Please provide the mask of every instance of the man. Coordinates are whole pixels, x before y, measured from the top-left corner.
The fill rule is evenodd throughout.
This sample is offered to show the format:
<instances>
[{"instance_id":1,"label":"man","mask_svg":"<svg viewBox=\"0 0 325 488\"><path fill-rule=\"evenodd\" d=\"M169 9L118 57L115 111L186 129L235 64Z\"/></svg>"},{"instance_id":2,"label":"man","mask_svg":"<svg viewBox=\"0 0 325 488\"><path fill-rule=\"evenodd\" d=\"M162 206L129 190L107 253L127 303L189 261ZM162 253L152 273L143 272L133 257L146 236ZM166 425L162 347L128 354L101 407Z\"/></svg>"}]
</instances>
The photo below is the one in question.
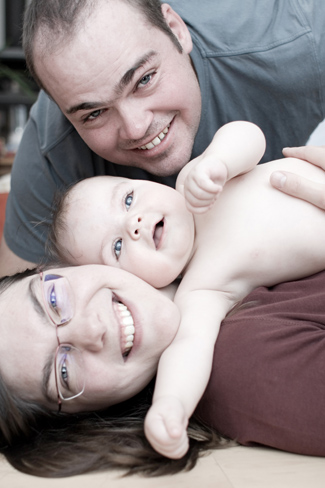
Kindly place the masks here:
<instances>
[{"instance_id":1,"label":"man","mask_svg":"<svg viewBox=\"0 0 325 488\"><path fill-rule=\"evenodd\" d=\"M160 6L155 0L101 0L96 2L64 0L32 0L26 15L24 27L24 46L27 62L32 73L51 98L42 92L31 113L12 172L12 188L7 207L6 221L0 256L0 274L7 274L43 259L48 224L51 219L51 207L55 191L83 178L103 174L152 179L173 185L177 173L188 160L203 152L218 128L230 120L247 119L260 126L267 138L267 150L263 161L280 157L282 147L304 144L313 130L324 117L325 83L325 35L323 27L325 4L318 0L302 6L298 0L226 2L205 1L198 6L194 0L175 1Z\"/></svg>"}]
</instances>

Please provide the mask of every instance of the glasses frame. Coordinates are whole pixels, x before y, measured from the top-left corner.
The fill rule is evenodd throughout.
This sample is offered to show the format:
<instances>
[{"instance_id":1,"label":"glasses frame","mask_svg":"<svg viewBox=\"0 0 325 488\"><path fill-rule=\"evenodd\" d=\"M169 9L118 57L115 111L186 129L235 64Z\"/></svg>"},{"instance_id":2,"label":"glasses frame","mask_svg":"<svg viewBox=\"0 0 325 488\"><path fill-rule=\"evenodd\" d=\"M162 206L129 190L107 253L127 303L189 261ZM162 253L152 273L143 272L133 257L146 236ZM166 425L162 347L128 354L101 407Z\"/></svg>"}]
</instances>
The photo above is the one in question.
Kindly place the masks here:
<instances>
[{"instance_id":1,"label":"glasses frame","mask_svg":"<svg viewBox=\"0 0 325 488\"><path fill-rule=\"evenodd\" d=\"M61 412L62 405L62 401L68 401L76 398L82 395L84 391L84 386L81 392L69 398L64 398L60 392L57 374L57 370L56 366L58 354L61 346L65 346L72 347L81 353L79 349L67 343L61 343L59 338L58 329L60 327L66 325L71 321L73 317L71 317L63 323L57 323L50 315L48 311L48 307L47 300L45 294L45 290L43 277L47 274L42 271L39 273L41 284L42 294L44 309L47 316L50 322L55 326L56 336L58 344L55 354L54 359L54 363L55 381L57 393L58 401L58 412ZM62 276L57 274L55 275L60 278L66 278Z\"/></svg>"}]
</instances>

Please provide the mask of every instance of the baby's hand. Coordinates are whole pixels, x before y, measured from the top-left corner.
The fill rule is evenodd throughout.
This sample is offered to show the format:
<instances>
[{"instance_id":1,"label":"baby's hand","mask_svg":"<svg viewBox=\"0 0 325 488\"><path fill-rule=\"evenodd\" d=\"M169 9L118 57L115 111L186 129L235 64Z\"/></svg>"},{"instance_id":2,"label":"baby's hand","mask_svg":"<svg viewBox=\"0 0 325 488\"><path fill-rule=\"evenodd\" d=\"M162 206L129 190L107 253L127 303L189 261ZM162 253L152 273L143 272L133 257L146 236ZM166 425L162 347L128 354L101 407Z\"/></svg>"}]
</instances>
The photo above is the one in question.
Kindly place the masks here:
<instances>
[{"instance_id":1,"label":"baby's hand","mask_svg":"<svg viewBox=\"0 0 325 488\"><path fill-rule=\"evenodd\" d=\"M193 213L197 213L198 214L207 212L212 206L221 192L227 180L228 172L226 165L222 162L211 155L202 158L189 172L184 182L184 195L188 209Z\"/></svg>"},{"instance_id":2,"label":"baby's hand","mask_svg":"<svg viewBox=\"0 0 325 488\"><path fill-rule=\"evenodd\" d=\"M169 458L178 459L184 456L188 450L189 444L186 428L188 423L188 419L182 404L176 397L163 397L153 402L152 406L149 410L145 420L145 433L148 440L154 449L161 454Z\"/></svg>"}]
</instances>

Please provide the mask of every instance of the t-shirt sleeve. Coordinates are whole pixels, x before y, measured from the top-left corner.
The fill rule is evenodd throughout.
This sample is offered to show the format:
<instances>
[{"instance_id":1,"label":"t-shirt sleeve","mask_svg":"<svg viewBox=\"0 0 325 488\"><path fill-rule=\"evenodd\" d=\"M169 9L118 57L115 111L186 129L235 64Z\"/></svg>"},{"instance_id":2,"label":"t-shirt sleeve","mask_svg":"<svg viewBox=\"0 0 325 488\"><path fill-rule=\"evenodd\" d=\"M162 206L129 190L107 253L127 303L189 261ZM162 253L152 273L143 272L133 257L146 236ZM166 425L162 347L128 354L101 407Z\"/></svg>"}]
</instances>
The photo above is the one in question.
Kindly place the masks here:
<instances>
[{"instance_id":1,"label":"t-shirt sleeve","mask_svg":"<svg viewBox=\"0 0 325 488\"><path fill-rule=\"evenodd\" d=\"M11 190L8 198L6 210L6 218L4 230L4 236L7 244L14 253L23 259L38 263L44 254L44 246L47 232L46 227L49 221L52 199L54 195L55 187L54 180L45 169L47 165L45 158L41 153L40 147L37 141L36 127L32 120L28 121L12 170L11 183Z\"/></svg>"},{"instance_id":2,"label":"t-shirt sleeve","mask_svg":"<svg viewBox=\"0 0 325 488\"><path fill-rule=\"evenodd\" d=\"M4 236L9 247L15 254L26 260L37 263L44 259L46 239L51 218L53 200L56 192L63 189L79 180L108 172L110 164L92 152L81 139L73 127L57 114L50 119L46 115L46 109L43 117L34 117L36 111L35 109L25 128L22 140L13 165L11 180L11 189L7 203ZM48 127L44 127L44 123L48 123Z\"/></svg>"}]
</instances>

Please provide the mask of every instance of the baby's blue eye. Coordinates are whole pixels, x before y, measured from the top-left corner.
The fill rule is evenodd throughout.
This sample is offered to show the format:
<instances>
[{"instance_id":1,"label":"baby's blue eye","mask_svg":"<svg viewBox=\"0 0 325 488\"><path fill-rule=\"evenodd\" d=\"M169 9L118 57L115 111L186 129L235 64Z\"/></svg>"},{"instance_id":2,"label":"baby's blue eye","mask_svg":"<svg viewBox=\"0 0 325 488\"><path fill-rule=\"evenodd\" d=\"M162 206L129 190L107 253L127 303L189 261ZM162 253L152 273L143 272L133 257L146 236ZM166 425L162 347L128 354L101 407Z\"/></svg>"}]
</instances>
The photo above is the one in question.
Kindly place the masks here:
<instances>
[{"instance_id":1,"label":"baby's blue eye","mask_svg":"<svg viewBox=\"0 0 325 488\"><path fill-rule=\"evenodd\" d=\"M122 239L117 240L114 244L114 253L117 259L118 260L121 253L122 247Z\"/></svg>"},{"instance_id":2,"label":"baby's blue eye","mask_svg":"<svg viewBox=\"0 0 325 488\"><path fill-rule=\"evenodd\" d=\"M125 205L127 209L127 211L130 207L132 203L133 199L133 192L129 194L128 194L125 199Z\"/></svg>"}]
</instances>

